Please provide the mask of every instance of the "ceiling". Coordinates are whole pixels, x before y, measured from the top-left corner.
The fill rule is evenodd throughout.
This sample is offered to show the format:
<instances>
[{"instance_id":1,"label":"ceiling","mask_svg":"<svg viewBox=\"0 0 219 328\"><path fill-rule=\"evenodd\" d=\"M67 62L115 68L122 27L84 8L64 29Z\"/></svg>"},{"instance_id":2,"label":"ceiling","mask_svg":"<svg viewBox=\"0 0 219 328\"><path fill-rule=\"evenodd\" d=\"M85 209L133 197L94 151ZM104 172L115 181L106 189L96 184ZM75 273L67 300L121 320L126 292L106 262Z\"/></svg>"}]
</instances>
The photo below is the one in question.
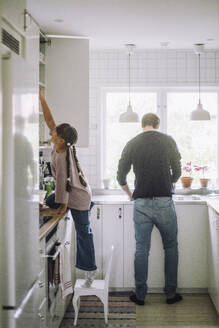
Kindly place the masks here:
<instances>
[{"instance_id":1,"label":"ceiling","mask_svg":"<svg viewBox=\"0 0 219 328\"><path fill-rule=\"evenodd\" d=\"M61 34L79 36L85 36L90 38L90 47L93 49L122 49L126 43L132 43L136 44L137 49L162 49L161 42L168 42L167 49L188 49L193 48L193 44L198 43L204 43L206 48L210 49L215 48L219 49L219 0L27 0L27 9L41 26L43 31L52 34ZM55 19L64 20L61 22L54 22Z\"/></svg>"}]
</instances>

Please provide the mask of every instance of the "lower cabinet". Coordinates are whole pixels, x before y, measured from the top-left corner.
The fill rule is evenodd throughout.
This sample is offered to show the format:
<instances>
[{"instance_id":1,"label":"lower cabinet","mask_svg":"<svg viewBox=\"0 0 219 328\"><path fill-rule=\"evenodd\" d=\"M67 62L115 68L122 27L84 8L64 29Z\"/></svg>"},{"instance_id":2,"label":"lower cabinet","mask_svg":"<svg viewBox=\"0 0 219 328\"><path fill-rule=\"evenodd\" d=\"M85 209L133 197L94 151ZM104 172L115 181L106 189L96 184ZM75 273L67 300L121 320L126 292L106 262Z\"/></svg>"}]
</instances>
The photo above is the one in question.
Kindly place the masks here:
<instances>
[{"instance_id":1,"label":"lower cabinet","mask_svg":"<svg viewBox=\"0 0 219 328\"><path fill-rule=\"evenodd\" d=\"M215 211L211 208L209 206L209 226L210 234L208 252L208 290L211 298L215 306L218 313L219 313L219 217Z\"/></svg>"},{"instance_id":2,"label":"lower cabinet","mask_svg":"<svg viewBox=\"0 0 219 328\"><path fill-rule=\"evenodd\" d=\"M102 223L103 237L103 272L106 272L109 250L110 252L111 245L114 245L114 251L111 272L110 277L110 281L109 283L110 287L123 287L123 283L124 267L123 263L124 255L123 240L124 236L123 235L124 220L123 205L113 205L115 206L107 205L102 206L103 225Z\"/></svg>"},{"instance_id":3,"label":"lower cabinet","mask_svg":"<svg viewBox=\"0 0 219 328\"><path fill-rule=\"evenodd\" d=\"M90 216L91 228L93 232L94 245L95 249L96 264L98 269L98 272L97 279L102 279L103 261L102 262L103 256L103 241L102 226L103 222L102 217L102 207L96 205L92 208Z\"/></svg>"},{"instance_id":4,"label":"lower cabinet","mask_svg":"<svg viewBox=\"0 0 219 328\"><path fill-rule=\"evenodd\" d=\"M125 205L124 208L124 239L123 243L124 255L123 266L124 264L124 273L123 277L124 283L123 285L125 288L134 287L135 283L134 282L134 265L135 243L134 227L133 216L133 205Z\"/></svg>"},{"instance_id":5,"label":"lower cabinet","mask_svg":"<svg viewBox=\"0 0 219 328\"><path fill-rule=\"evenodd\" d=\"M74 283L74 272L73 268L74 248L74 240L72 230L73 221L69 213L69 215L62 218L59 222L57 228L57 232L53 236L47 243L45 238L41 240L39 245L40 247L39 251L40 257L40 272L38 284L39 305L38 311L36 317L40 323L36 327L45 328L58 328L61 322L65 312L65 310L69 302L69 294L64 300L62 297L61 284L56 285L49 283L49 276L51 280L51 272L52 271L48 272L48 265L49 267L48 258L52 256L48 254L49 250L51 250L49 244L54 245L57 241L62 244L69 249L70 260L72 271L72 283ZM54 260L57 259L58 254L58 248L61 245L57 246L56 254L54 254ZM49 300L49 291L50 293L50 303ZM59 270L59 276L61 273Z\"/></svg>"},{"instance_id":6,"label":"lower cabinet","mask_svg":"<svg viewBox=\"0 0 219 328\"><path fill-rule=\"evenodd\" d=\"M176 211L178 219L178 237L179 259L178 282L178 288L194 288L196 289L203 288L207 289L208 285L207 272L207 254L209 233L208 224L208 212L206 204L198 204L196 205L176 205Z\"/></svg>"},{"instance_id":7,"label":"lower cabinet","mask_svg":"<svg viewBox=\"0 0 219 328\"><path fill-rule=\"evenodd\" d=\"M47 299L45 296L42 302L39 307L38 312L38 316L40 320L40 328L45 328L47 327L46 322L47 306Z\"/></svg>"},{"instance_id":8,"label":"lower cabinet","mask_svg":"<svg viewBox=\"0 0 219 328\"><path fill-rule=\"evenodd\" d=\"M135 236L133 218L133 204L103 204L99 205L95 205L91 212L91 225L94 236L94 241L97 263L99 271L99 278L103 277L107 263L107 256L111 243L115 248L110 281L110 287L123 288L132 288L135 286L134 277ZM207 279L207 243L208 241L207 206L203 204L180 205L176 204L176 209L178 220L179 261L178 280L178 287L188 289L206 289L208 284ZM162 290L164 286L164 252L162 242L159 231L154 227L151 240L151 248L149 258L148 285L150 291Z\"/></svg>"}]
</instances>

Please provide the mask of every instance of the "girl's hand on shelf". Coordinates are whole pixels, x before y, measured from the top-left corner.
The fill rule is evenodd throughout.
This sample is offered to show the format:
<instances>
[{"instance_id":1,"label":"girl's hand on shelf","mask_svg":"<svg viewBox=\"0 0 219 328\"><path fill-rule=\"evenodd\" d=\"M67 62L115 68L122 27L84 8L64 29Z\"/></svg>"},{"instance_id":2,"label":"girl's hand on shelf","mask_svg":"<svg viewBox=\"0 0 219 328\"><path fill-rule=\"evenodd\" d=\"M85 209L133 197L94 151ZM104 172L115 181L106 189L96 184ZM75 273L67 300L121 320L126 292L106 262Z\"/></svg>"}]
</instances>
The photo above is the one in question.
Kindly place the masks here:
<instances>
[{"instance_id":1,"label":"girl's hand on shelf","mask_svg":"<svg viewBox=\"0 0 219 328\"><path fill-rule=\"evenodd\" d=\"M39 97L40 99L43 98L41 87L40 85L39 87Z\"/></svg>"},{"instance_id":2,"label":"girl's hand on shelf","mask_svg":"<svg viewBox=\"0 0 219 328\"><path fill-rule=\"evenodd\" d=\"M64 214L67 210L67 204L61 204L57 210L57 214L59 215Z\"/></svg>"}]
</instances>

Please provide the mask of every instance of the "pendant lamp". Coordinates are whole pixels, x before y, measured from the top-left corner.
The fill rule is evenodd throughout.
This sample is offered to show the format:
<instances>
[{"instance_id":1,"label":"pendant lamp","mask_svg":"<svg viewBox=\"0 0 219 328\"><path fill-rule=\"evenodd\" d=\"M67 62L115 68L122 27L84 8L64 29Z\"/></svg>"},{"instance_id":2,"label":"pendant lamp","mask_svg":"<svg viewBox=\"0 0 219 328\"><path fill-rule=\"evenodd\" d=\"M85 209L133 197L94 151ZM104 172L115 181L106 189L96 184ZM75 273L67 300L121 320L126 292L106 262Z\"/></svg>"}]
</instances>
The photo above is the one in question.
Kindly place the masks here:
<instances>
[{"instance_id":1,"label":"pendant lamp","mask_svg":"<svg viewBox=\"0 0 219 328\"><path fill-rule=\"evenodd\" d=\"M199 95L199 101L196 109L192 111L190 116L190 120L210 120L210 115L208 111L204 109L201 103L200 94L200 56L202 52L203 54L204 48L204 44L195 44L195 52L198 56L198 77Z\"/></svg>"},{"instance_id":2,"label":"pendant lamp","mask_svg":"<svg viewBox=\"0 0 219 328\"><path fill-rule=\"evenodd\" d=\"M129 88L129 101L126 112L124 112L120 115L119 120L120 123L137 122L139 122L139 118L137 113L133 112L133 111L130 99L130 58L133 53L135 46L134 44L127 44L125 45L127 50L128 56L128 64Z\"/></svg>"}]
</instances>

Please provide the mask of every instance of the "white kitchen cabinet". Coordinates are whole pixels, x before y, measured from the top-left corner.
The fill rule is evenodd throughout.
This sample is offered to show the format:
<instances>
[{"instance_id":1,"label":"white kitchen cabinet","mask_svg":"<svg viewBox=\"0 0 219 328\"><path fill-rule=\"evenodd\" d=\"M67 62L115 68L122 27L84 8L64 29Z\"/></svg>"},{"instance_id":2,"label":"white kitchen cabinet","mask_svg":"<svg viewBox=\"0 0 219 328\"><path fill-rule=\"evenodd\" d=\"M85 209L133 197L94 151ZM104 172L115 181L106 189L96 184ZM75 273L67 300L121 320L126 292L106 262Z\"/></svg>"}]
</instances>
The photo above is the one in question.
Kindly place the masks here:
<instances>
[{"instance_id":1,"label":"white kitchen cabinet","mask_svg":"<svg viewBox=\"0 0 219 328\"><path fill-rule=\"evenodd\" d=\"M95 251L96 263L98 270L98 275L95 277L98 279L102 279L103 275L103 269L102 265L103 265L102 261L103 255L103 249L102 244L103 240L102 231L102 221L103 223L102 216L102 206L100 205L94 205L94 207L92 208L90 216L91 228L93 232L94 245Z\"/></svg>"},{"instance_id":2,"label":"white kitchen cabinet","mask_svg":"<svg viewBox=\"0 0 219 328\"><path fill-rule=\"evenodd\" d=\"M124 287L129 288L129 287L133 287L135 286L134 277L134 267L135 245L134 225L133 218L133 205L123 205L124 211L124 264Z\"/></svg>"},{"instance_id":3,"label":"white kitchen cabinet","mask_svg":"<svg viewBox=\"0 0 219 328\"><path fill-rule=\"evenodd\" d=\"M57 292L53 297L50 309L48 309L48 301L49 297L48 290L48 280L49 276L48 269L48 263L47 259L49 251L55 243L57 241L64 245L64 247L70 248L69 252L70 254L70 268L73 268L74 260L74 236L72 232L73 222L71 215L69 211L59 222L57 226L57 231L50 240L46 244L46 237L40 240L39 244L40 264L40 273L38 283L38 296L40 304L36 316L40 321L40 325L36 327L45 328L58 328L63 317L68 304L70 300L71 295L69 295L63 299L62 297L61 284L59 284ZM74 270L72 270L72 285L74 285L75 276L74 275ZM60 275L62 274L60 271Z\"/></svg>"},{"instance_id":4,"label":"white kitchen cabinet","mask_svg":"<svg viewBox=\"0 0 219 328\"><path fill-rule=\"evenodd\" d=\"M72 233L72 219L69 211L63 218L63 219L59 221L57 229L57 232L58 240L64 242L64 244L67 240L70 244L71 243Z\"/></svg>"},{"instance_id":5,"label":"white kitchen cabinet","mask_svg":"<svg viewBox=\"0 0 219 328\"><path fill-rule=\"evenodd\" d=\"M208 219L207 206L198 204L196 205L187 205L176 205L176 209L178 220L178 227L179 259L178 282L178 288L207 288L207 258L208 236L209 233L208 228Z\"/></svg>"},{"instance_id":6,"label":"white kitchen cabinet","mask_svg":"<svg viewBox=\"0 0 219 328\"><path fill-rule=\"evenodd\" d=\"M188 289L207 289L207 242L208 238L207 215L207 207L203 204L183 204L181 205L177 204L176 209L178 221L179 262L178 273L178 287ZM149 255L148 284L149 291L163 290L164 285L164 253L162 241L158 228L154 227L151 238L151 247ZM132 205L124 205L124 287L134 287L134 261L135 245L133 217L133 213Z\"/></svg>"},{"instance_id":7,"label":"white kitchen cabinet","mask_svg":"<svg viewBox=\"0 0 219 328\"><path fill-rule=\"evenodd\" d=\"M211 208L209 207L208 211L209 213L209 226L210 234L209 238L208 257L208 289L209 293L218 313L219 313L219 217L215 211Z\"/></svg>"},{"instance_id":8,"label":"white kitchen cabinet","mask_svg":"<svg viewBox=\"0 0 219 328\"><path fill-rule=\"evenodd\" d=\"M40 320L40 328L47 328L46 324L46 320L47 306L47 299L45 296L43 300L42 301L42 302L39 307L38 312L38 316Z\"/></svg>"},{"instance_id":9,"label":"white kitchen cabinet","mask_svg":"<svg viewBox=\"0 0 219 328\"><path fill-rule=\"evenodd\" d=\"M124 270L123 261L123 219L124 215L123 210L123 205L102 205L103 229L103 272L105 272L108 264L108 256L111 245L114 245L114 250L113 259L110 277L110 281L109 286L118 288L123 287L123 274Z\"/></svg>"},{"instance_id":10,"label":"white kitchen cabinet","mask_svg":"<svg viewBox=\"0 0 219 328\"><path fill-rule=\"evenodd\" d=\"M89 119L89 40L76 40L67 38L57 39L52 37L51 43L46 50L46 80L47 82L46 97L48 104L52 111L56 124L69 123L77 129L78 133L78 138L77 147L88 147Z\"/></svg>"},{"instance_id":11,"label":"white kitchen cabinet","mask_svg":"<svg viewBox=\"0 0 219 328\"><path fill-rule=\"evenodd\" d=\"M102 279L103 277L103 243L102 245L103 240L102 223L103 223L102 216L102 205L94 205L90 212L90 224L93 234L94 246L95 250L96 266L97 264L98 273L96 277L98 279ZM76 268L75 270L76 278L77 279L84 279L85 273L84 271ZM76 264L76 261L77 244L76 237L76 231L75 234L75 254L74 256L75 260L74 260Z\"/></svg>"},{"instance_id":12,"label":"white kitchen cabinet","mask_svg":"<svg viewBox=\"0 0 219 328\"><path fill-rule=\"evenodd\" d=\"M24 11L26 8L26 4L27 0L9 0L11 1L5 0L1 0L2 2L3 17L8 21L11 22L13 22L13 26L15 26L19 31L24 32Z\"/></svg>"},{"instance_id":13,"label":"white kitchen cabinet","mask_svg":"<svg viewBox=\"0 0 219 328\"><path fill-rule=\"evenodd\" d=\"M134 273L135 239L133 216L133 204L111 204L104 203L94 206L91 212L91 225L94 235L94 241L98 268L102 274L106 270L107 253L111 244L114 244L115 248L114 257L110 281L110 287L123 288L135 288ZM204 204L177 204L176 209L178 220L179 263L178 276L178 287L189 290L205 290L207 287L207 243L208 239L207 212L207 206ZM148 284L149 291L153 292L162 291L164 287L164 253L163 246L160 234L155 225L151 237L151 247L149 257ZM100 274L98 278L102 278Z\"/></svg>"},{"instance_id":14,"label":"white kitchen cabinet","mask_svg":"<svg viewBox=\"0 0 219 328\"><path fill-rule=\"evenodd\" d=\"M40 51L39 56L39 86L40 84L42 94L46 97L46 64L45 60L46 56L46 45L47 41L45 37L40 33L39 42L40 42L39 47ZM44 118L42 107L40 101L39 102L39 138L40 146L43 146L45 141L46 142L50 139L49 135L49 131Z\"/></svg>"}]
</instances>

